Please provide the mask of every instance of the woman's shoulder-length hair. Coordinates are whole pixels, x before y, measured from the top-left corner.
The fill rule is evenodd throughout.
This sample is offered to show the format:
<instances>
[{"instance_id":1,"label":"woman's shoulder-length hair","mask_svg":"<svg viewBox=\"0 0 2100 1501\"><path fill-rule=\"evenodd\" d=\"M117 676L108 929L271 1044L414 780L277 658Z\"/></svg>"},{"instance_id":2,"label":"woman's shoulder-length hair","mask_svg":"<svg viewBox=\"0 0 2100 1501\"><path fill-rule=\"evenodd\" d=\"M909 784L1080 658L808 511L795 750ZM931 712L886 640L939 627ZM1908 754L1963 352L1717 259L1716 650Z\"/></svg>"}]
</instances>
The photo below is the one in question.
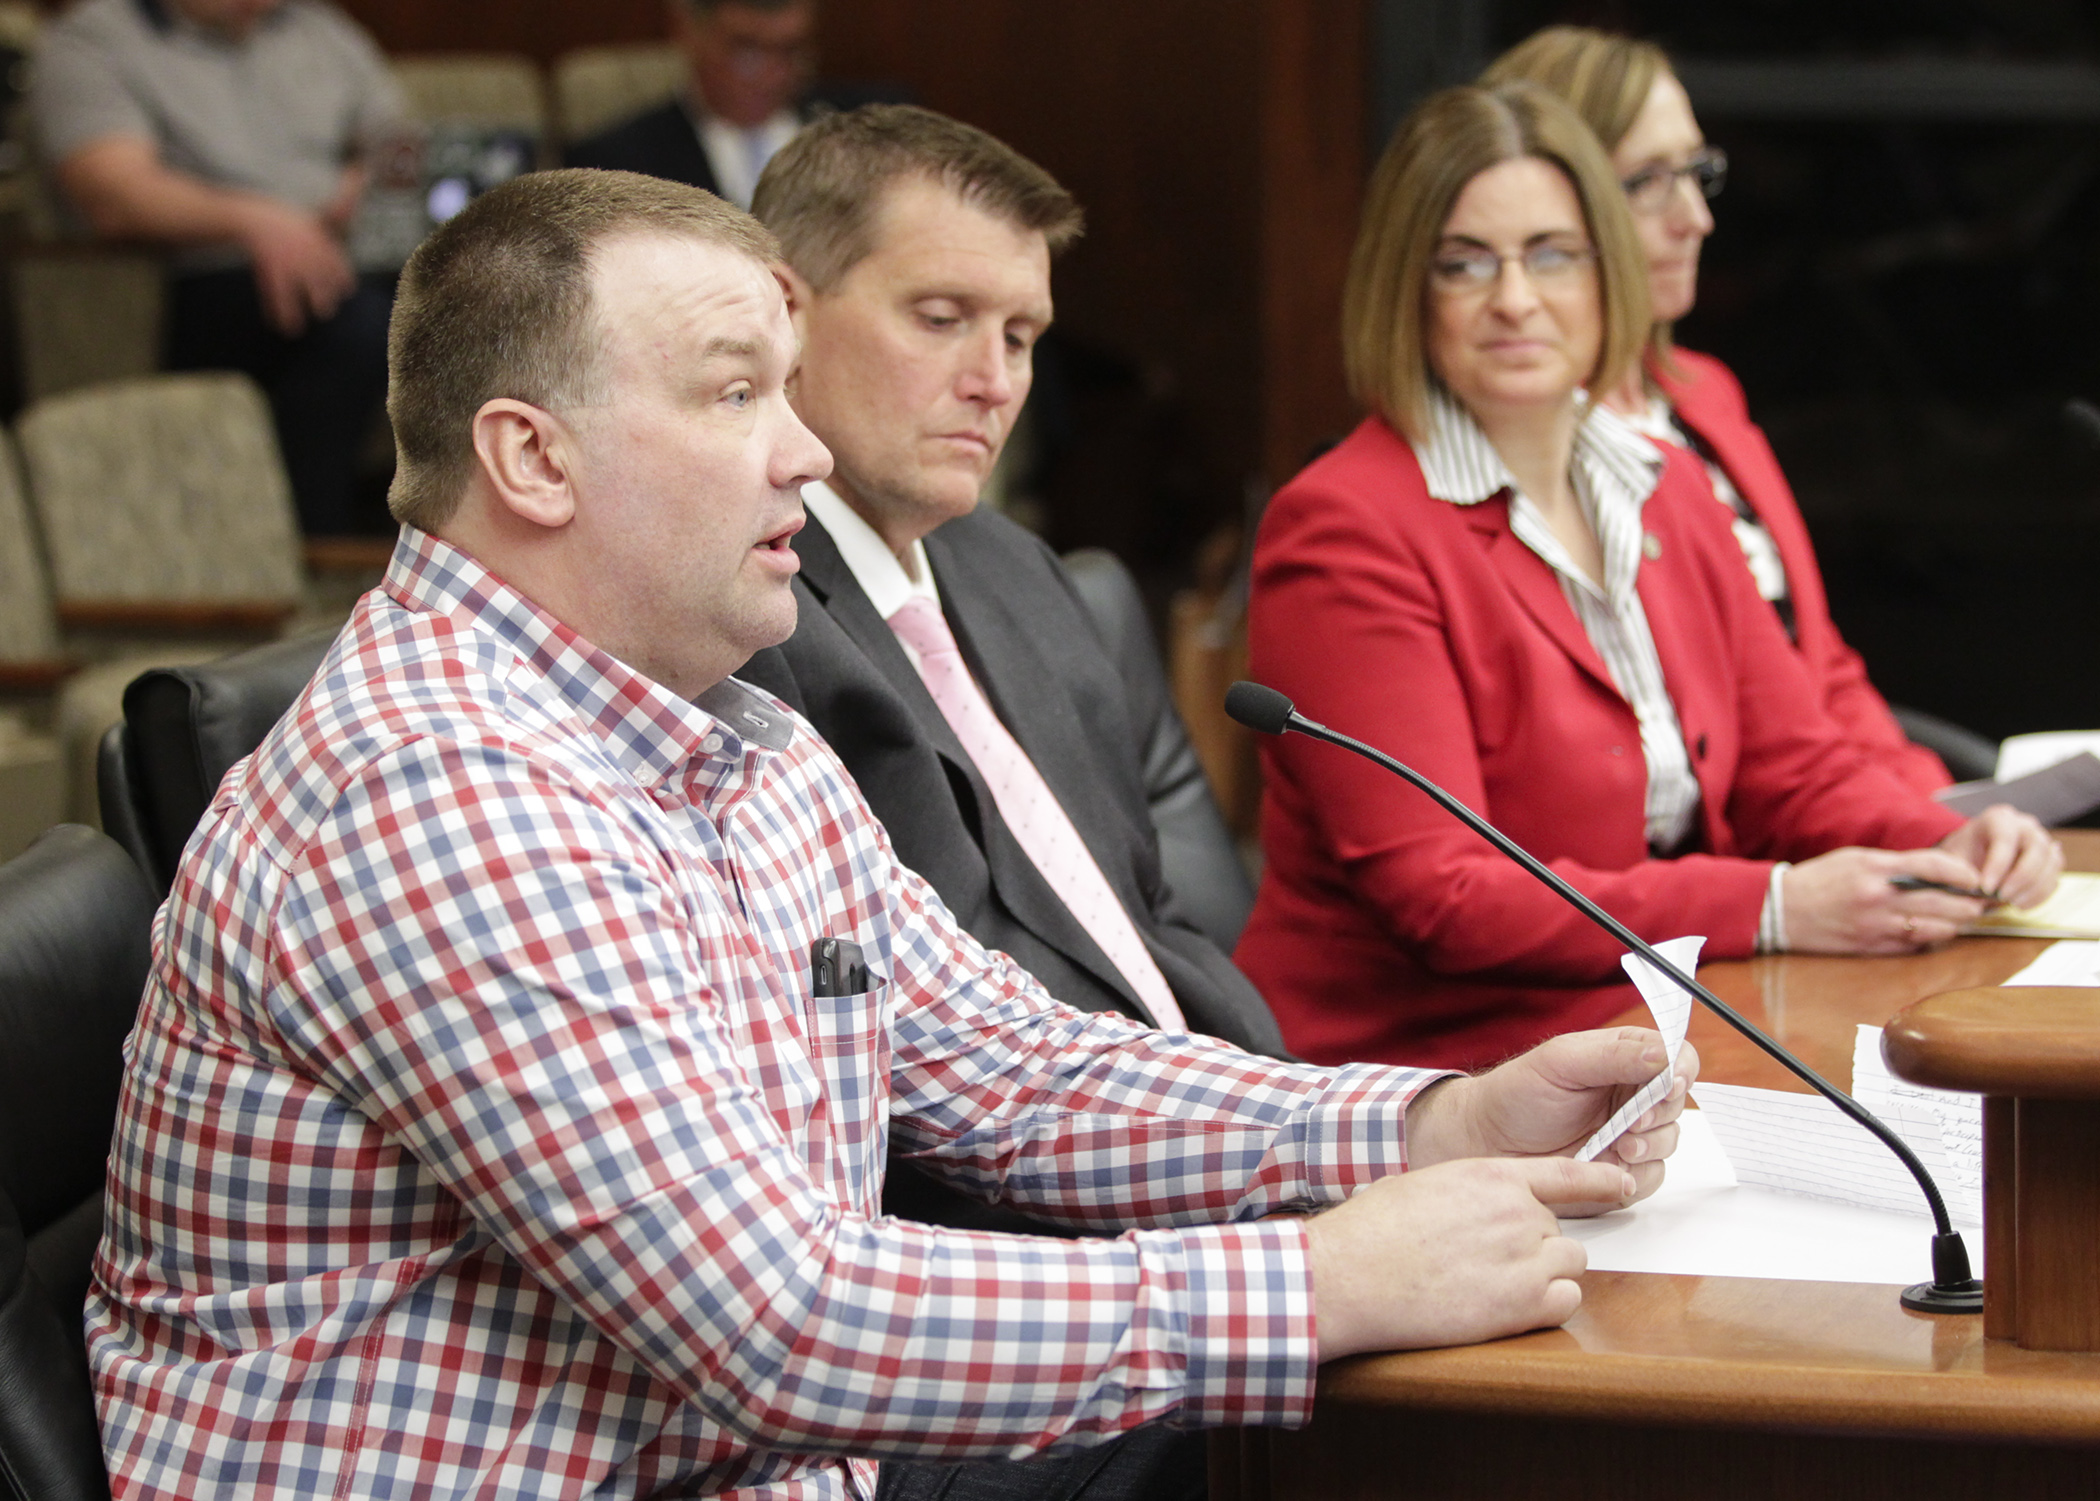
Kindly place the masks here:
<instances>
[{"instance_id":1,"label":"woman's shoulder-length hair","mask_svg":"<svg viewBox=\"0 0 2100 1501\"><path fill-rule=\"evenodd\" d=\"M1538 85L1516 82L1493 87L1463 86L1432 94L1412 111L1387 145L1371 180L1345 284L1342 309L1344 360L1349 387L1358 400L1416 442L1426 434L1431 376L1426 343L1430 271L1444 226L1465 185L1479 173L1507 161L1536 157L1560 169L1575 191L1597 256L1603 336L1598 362L1587 383L1593 391L1609 390L1631 371L1651 328L1646 263L1622 188L1598 139L1566 102Z\"/></svg>"}]
</instances>

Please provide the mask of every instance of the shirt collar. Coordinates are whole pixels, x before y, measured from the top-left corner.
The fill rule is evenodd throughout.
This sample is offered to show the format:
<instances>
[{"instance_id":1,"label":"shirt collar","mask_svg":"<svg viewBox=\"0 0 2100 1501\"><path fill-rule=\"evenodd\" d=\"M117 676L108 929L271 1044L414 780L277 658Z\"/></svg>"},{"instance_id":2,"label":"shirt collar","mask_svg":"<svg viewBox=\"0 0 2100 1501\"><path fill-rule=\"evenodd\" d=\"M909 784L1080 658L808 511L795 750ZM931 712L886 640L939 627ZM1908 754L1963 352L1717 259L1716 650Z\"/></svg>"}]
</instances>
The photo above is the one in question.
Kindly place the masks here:
<instances>
[{"instance_id":1,"label":"shirt collar","mask_svg":"<svg viewBox=\"0 0 2100 1501\"><path fill-rule=\"evenodd\" d=\"M386 594L408 610L444 616L464 629L488 635L512 650L576 716L587 722L618 763L643 786L676 780L697 754L724 749L718 731L732 743L725 749L737 756L745 739L774 750L784 749L791 737L791 722L730 678L688 701L593 644L531 602L464 551L429 533L404 525L383 584Z\"/></svg>"},{"instance_id":2,"label":"shirt collar","mask_svg":"<svg viewBox=\"0 0 2100 1501\"><path fill-rule=\"evenodd\" d=\"M1416 451L1430 495L1454 504L1475 505L1516 486L1513 477L1471 414L1440 385L1431 391L1429 432ZM1603 405L1579 396L1584 408L1575 433L1574 463L1596 499L1642 505L1658 485L1664 459L1656 445Z\"/></svg>"},{"instance_id":3,"label":"shirt collar","mask_svg":"<svg viewBox=\"0 0 2100 1501\"><path fill-rule=\"evenodd\" d=\"M801 493L806 510L827 530L850 572L885 621L913 597L925 597L938 606L941 601L922 539L913 543L910 552L915 578L911 577L874 528L833 489L821 481L805 485Z\"/></svg>"}]
</instances>

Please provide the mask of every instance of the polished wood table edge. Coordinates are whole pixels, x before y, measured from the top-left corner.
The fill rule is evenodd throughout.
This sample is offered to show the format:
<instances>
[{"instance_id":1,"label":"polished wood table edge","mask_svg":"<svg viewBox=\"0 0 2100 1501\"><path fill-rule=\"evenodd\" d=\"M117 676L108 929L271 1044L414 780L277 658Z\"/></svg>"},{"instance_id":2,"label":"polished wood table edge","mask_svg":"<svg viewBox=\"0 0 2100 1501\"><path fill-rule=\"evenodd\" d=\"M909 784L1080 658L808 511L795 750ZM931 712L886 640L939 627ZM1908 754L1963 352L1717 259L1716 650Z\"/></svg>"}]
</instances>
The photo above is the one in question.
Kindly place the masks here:
<instances>
[{"instance_id":1,"label":"polished wood table edge","mask_svg":"<svg viewBox=\"0 0 2100 1501\"><path fill-rule=\"evenodd\" d=\"M1480 1345L1359 1357L1336 1363L1321 1373L1315 1410L1394 1406L1491 1415L1645 1422L1858 1436L1959 1438L2100 1446L2100 1355L2035 1352L1983 1337L1981 1317L1931 1318L1900 1311L1896 1288L1637 1273L1590 1273L1585 1276L1586 1304L1594 1308L1636 1293L1714 1283L1778 1310L1805 1298L1807 1289L1852 1286L1865 1298L1885 1300L1889 1321L1914 1322L1929 1366L1858 1357L1823 1359L1780 1338L1761 1348L1750 1328L1732 1332L1737 1351L1599 1349L1583 1338L1584 1312L1565 1330L1544 1331Z\"/></svg>"}]
</instances>

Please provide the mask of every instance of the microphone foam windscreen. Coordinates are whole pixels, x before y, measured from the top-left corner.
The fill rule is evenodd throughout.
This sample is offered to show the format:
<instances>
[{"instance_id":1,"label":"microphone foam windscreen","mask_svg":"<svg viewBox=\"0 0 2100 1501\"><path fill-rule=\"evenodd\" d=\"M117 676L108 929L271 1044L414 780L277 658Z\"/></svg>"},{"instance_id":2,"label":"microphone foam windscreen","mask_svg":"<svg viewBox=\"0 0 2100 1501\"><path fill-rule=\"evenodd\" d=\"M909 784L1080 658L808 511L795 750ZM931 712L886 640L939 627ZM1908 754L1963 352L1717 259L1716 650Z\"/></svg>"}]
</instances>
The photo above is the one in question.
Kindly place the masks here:
<instances>
[{"instance_id":1,"label":"microphone foam windscreen","mask_svg":"<svg viewBox=\"0 0 2100 1501\"><path fill-rule=\"evenodd\" d=\"M1288 729L1294 706L1287 697L1274 689L1248 681L1239 681L1232 685L1225 696L1224 707L1229 717L1247 727L1263 734L1282 734Z\"/></svg>"}]
</instances>

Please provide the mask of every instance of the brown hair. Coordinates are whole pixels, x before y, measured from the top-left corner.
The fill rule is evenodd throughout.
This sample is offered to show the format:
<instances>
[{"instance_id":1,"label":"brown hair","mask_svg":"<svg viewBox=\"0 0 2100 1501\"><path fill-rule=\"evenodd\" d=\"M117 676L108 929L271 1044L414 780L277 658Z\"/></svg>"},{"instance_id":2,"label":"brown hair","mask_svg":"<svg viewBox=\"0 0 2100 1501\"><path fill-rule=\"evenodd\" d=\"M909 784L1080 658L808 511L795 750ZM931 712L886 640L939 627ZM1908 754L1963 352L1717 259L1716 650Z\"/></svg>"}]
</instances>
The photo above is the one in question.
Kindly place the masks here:
<instances>
[{"instance_id":1,"label":"brown hair","mask_svg":"<svg viewBox=\"0 0 2100 1501\"><path fill-rule=\"evenodd\" d=\"M1658 78L1675 76L1666 53L1653 43L1584 27L1555 25L1537 32L1496 59L1479 79L1484 86L1527 80L1543 86L1568 102L1596 135L1608 154L1616 150L1642 111ZM1659 321L1653 325L1648 342L1656 357L1668 360L1671 343L1671 325Z\"/></svg>"},{"instance_id":2,"label":"brown hair","mask_svg":"<svg viewBox=\"0 0 2100 1501\"><path fill-rule=\"evenodd\" d=\"M889 183L911 173L948 185L968 203L1027 230L1041 232L1055 255L1083 233L1083 213L1072 196L1040 167L982 130L921 107L877 104L819 118L774 155L757 184L751 211L779 237L788 263L817 291L828 291L874 248L875 212Z\"/></svg>"},{"instance_id":3,"label":"brown hair","mask_svg":"<svg viewBox=\"0 0 2100 1501\"><path fill-rule=\"evenodd\" d=\"M1607 153L1614 152L1640 114L1658 77L1673 75L1666 53L1654 44L1585 27L1555 26L1540 30L1496 59L1477 81L1485 88L1524 80L1541 85L1568 102L1595 133Z\"/></svg>"},{"instance_id":4,"label":"brown hair","mask_svg":"<svg viewBox=\"0 0 2100 1501\"><path fill-rule=\"evenodd\" d=\"M1623 192L1595 138L1566 103L1539 87L1519 83L1493 88L1457 87L1431 95L1405 119L1378 162L1368 192L1343 294L1344 361L1352 394L1417 441L1426 430L1431 373L1427 358L1426 327L1430 269L1437 244L1462 189L1478 174L1501 163L1528 157L1547 161L1566 175L1580 202L1597 257L1604 336L1590 387L1606 390L1626 375L1650 329L1646 265Z\"/></svg>"},{"instance_id":5,"label":"brown hair","mask_svg":"<svg viewBox=\"0 0 2100 1501\"><path fill-rule=\"evenodd\" d=\"M503 397L551 409L603 399L590 281L593 256L605 242L623 235L662 235L700 240L773 264L780 257L774 238L749 216L700 189L627 172L569 169L520 176L482 195L423 242L402 272L390 328L388 412L397 438L398 465L388 502L395 519L428 530L444 525L464 495L475 461L471 426L483 404Z\"/></svg>"}]
</instances>

